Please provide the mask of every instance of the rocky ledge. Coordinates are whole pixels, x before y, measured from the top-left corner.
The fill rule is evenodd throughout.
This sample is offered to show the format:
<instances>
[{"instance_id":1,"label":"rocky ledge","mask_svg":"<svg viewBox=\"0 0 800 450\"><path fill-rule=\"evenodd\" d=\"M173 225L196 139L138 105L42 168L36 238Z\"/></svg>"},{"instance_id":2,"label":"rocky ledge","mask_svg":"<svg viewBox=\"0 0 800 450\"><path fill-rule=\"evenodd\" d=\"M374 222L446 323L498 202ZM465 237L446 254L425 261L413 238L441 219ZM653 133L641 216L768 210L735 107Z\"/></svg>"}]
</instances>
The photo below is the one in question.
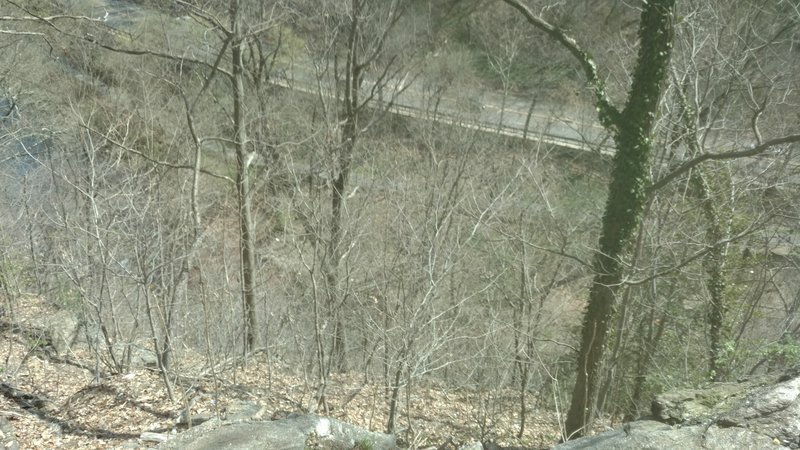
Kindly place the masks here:
<instances>
[{"instance_id":1,"label":"rocky ledge","mask_svg":"<svg viewBox=\"0 0 800 450\"><path fill-rule=\"evenodd\" d=\"M759 376L733 383L712 383L705 389L679 390L659 395L652 403L652 416L597 435L574 440L554 447L559 450L588 449L679 449L683 450L704 449L800 449L800 366L783 374Z\"/></svg>"},{"instance_id":2,"label":"rocky ledge","mask_svg":"<svg viewBox=\"0 0 800 450\"><path fill-rule=\"evenodd\" d=\"M219 449L252 450L274 449L287 450L359 450L363 449L378 450L393 450L397 448L394 437L386 434L370 432L337 420L309 414L290 414L287 418L271 421L247 421L235 422L212 419L161 444L157 448L161 450L215 450Z\"/></svg>"}]
</instances>

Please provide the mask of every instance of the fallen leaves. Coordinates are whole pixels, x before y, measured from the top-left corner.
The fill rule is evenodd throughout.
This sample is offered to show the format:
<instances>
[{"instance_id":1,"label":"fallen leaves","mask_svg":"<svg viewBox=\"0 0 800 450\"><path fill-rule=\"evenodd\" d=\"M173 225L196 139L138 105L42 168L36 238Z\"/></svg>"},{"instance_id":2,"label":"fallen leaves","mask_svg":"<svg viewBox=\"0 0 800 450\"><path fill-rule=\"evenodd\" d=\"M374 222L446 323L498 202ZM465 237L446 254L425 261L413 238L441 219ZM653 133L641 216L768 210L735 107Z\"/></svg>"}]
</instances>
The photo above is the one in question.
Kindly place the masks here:
<instances>
[{"instance_id":1,"label":"fallen leaves","mask_svg":"<svg viewBox=\"0 0 800 450\"><path fill-rule=\"evenodd\" d=\"M158 445L155 439L140 439L143 432L148 436L167 436L177 427L177 418L190 406L190 417L211 417L225 414L234 418L238 412L249 417L277 417L312 406L316 388L303 377L274 362L270 365L262 354L249 359L246 365L231 364L211 377L203 374L206 367L204 359L187 353L181 361L182 385L176 385L176 401L170 401L162 379L155 370L140 368L129 373L97 377L90 368L95 360L87 350L75 350L69 357L74 363L49 360L44 352L33 352L20 336L6 327L0 335L0 359L6 361L5 381L21 392L46 401L42 408L24 408L9 395L0 396L0 415L11 423L21 448L40 449L100 449L115 448L125 444L127 448L146 448ZM522 438L515 438L519 425L517 392L498 390L486 392L467 389L450 389L438 382L415 385L410 392L402 391L397 424L399 437L415 447L438 445L444 442L463 442L492 439L504 445L549 446L558 438L557 415L547 411L531 411L526 418L526 431ZM363 374L348 373L333 375L326 390L329 410L317 412L375 431L384 431L388 418L387 389L375 379L366 384ZM42 304L33 304L30 314L46 314ZM20 323L28 320L21 314Z\"/></svg>"}]
</instances>

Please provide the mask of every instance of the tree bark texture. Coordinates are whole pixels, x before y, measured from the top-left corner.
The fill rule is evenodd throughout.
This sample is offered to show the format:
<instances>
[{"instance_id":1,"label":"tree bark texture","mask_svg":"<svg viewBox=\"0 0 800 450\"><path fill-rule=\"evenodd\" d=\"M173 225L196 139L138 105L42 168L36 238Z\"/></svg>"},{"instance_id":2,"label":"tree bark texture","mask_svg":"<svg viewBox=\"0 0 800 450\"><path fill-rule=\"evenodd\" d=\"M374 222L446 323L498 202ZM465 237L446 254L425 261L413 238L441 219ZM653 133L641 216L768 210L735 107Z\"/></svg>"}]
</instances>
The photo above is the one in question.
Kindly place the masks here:
<instances>
[{"instance_id":1,"label":"tree bark texture","mask_svg":"<svg viewBox=\"0 0 800 450\"><path fill-rule=\"evenodd\" d=\"M359 18L362 3L353 0L351 4L351 20L348 33L346 66L344 76L345 86L342 113L344 123L341 130L341 139L335 149L335 175L331 188L331 203L330 240L328 246L326 270L329 309L334 323L334 333L330 355L333 369L338 372L347 371L347 357L345 329L342 314L346 293L341 292L339 284L340 274L340 263L343 255L344 217L347 185L351 169L352 154L358 137L357 128L359 82L361 77L361 68L358 57L358 45L360 29Z\"/></svg>"},{"instance_id":2,"label":"tree bark texture","mask_svg":"<svg viewBox=\"0 0 800 450\"><path fill-rule=\"evenodd\" d=\"M616 148L608 196L603 217L599 247L593 262L594 277L590 290L589 301L583 322L581 340L577 363L577 377L565 426L566 438L582 435L588 425L596 394L598 376L610 329L609 325L614 315L616 294L621 284L624 270L621 259L638 225L646 199L646 189L649 179L651 144L650 137L653 127L671 52L672 42L672 17L675 0L652 0L644 4L639 29L640 46L627 103L621 114L601 118L614 133Z\"/></svg>"},{"instance_id":3,"label":"tree bark texture","mask_svg":"<svg viewBox=\"0 0 800 450\"><path fill-rule=\"evenodd\" d=\"M241 286L245 327L244 348L245 353L255 347L255 341L256 319L254 285L255 253L254 235L251 207L249 167L252 158L247 148L247 137L243 107L244 95L244 76L243 51L244 39L241 28L241 13L239 7L239 0L231 0L230 7L232 38L232 78L233 100L233 121L235 136L236 162L237 169L236 176L237 198L239 213L240 231Z\"/></svg>"},{"instance_id":4,"label":"tree bark texture","mask_svg":"<svg viewBox=\"0 0 800 450\"><path fill-rule=\"evenodd\" d=\"M724 246L718 244L723 238L723 227L720 221L721 219L713 197L711 188L702 169L698 168L692 171L690 181L697 191L706 224L706 235L707 245L713 246L703 260L703 265L707 277L705 285L710 299L707 308L707 321L709 329L709 377L715 381L722 381L725 377L725 372L720 365L724 335L724 321L726 309L725 296L725 281L723 271L725 261Z\"/></svg>"},{"instance_id":5,"label":"tree bark texture","mask_svg":"<svg viewBox=\"0 0 800 450\"><path fill-rule=\"evenodd\" d=\"M703 267L707 277L705 284L709 299L706 315L709 336L708 361L709 377L715 381L723 381L726 375L719 363L722 356L724 336L724 324L727 307L725 300L726 283L723 270L724 270L726 253L725 246L719 244L727 235L722 222L721 211L714 194L714 190L706 172L702 167L696 167L691 170L689 180L694 196L698 199L705 222L706 245L711 246L703 261ZM680 138L677 142L684 143L695 159L703 154L697 139L697 115L695 109L690 107L683 91L677 90L679 106L685 131L679 134Z\"/></svg>"}]
</instances>

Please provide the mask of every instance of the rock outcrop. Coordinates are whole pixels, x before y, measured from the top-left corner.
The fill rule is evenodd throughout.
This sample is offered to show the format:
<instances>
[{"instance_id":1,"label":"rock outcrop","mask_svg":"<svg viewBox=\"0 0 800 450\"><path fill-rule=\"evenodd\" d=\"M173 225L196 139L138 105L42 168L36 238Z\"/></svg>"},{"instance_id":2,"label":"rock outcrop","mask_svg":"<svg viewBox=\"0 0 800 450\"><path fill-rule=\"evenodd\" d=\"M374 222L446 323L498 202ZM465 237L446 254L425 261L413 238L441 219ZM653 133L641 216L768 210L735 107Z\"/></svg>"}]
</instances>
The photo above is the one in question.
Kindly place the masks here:
<instances>
[{"instance_id":1,"label":"rock outcrop","mask_svg":"<svg viewBox=\"0 0 800 450\"><path fill-rule=\"evenodd\" d=\"M11 425L6 418L0 418L0 448L10 450L19 450L19 444L16 439L13 427Z\"/></svg>"},{"instance_id":2,"label":"rock outcrop","mask_svg":"<svg viewBox=\"0 0 800 450\"><path fill-rule=\"evenodd\" d=\"M763 376L735 383L715 383L703 390L680 390L659 395L652 403L652 418L629 423L617 429L572 441L555 447L560 450L591 449L679 449L683 450L702 449L800 449L800 368L781 375Z\"/></svg>"},{"instance_id":3,"label":"rock outcrop","mask_svg":"<svg viewBox=\"0 0 800 450\"><path fill-rule=\"evenodd\" d=\"M214 419L180 434L157 447L161 450L215 450L219 449L254 450L272 449L277 450L395 450L397 446L393 436L367 431L337 420L308 414L292 414L283 419L271 421L251 421L233 422Z\"/></svg>"}]
</instances>

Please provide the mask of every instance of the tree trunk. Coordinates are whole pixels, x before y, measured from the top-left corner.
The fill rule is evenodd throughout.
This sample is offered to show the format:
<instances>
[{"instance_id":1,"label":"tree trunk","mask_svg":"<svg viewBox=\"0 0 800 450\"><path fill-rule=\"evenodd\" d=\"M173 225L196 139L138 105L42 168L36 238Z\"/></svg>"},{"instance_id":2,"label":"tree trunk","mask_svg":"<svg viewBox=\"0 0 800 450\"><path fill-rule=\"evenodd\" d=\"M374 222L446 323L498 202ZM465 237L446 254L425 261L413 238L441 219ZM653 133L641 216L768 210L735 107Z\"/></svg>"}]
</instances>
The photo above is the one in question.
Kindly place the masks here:
<instances>
[{"instance_id":1,"label":"tree trunk","mask_svg":"<svg viewBox=\"0 0 800 450\"><path fill-rule=\"evenodd\" d=\"M345 199L344 191L349 173L348 155L341 155L339 173L332 185L331 192L331 234L327 251L326 280L330 318L333 322L333 332L330 356L330 363L334 371L343 372L347 370L346 340L344 330L344 324L342 320L343 295L339 289L339 265L342 257L343 219L343 212ZM346 148L339 151L349 153L350 149ZM349 147L346 141L343 146Z\"/></svg>"},{"instance_id":2,"label":"tree trunk","mask_svg":"<svg viewBox=\"0 0 800 450\"><path fill-rule=\"evenodd\" d=\"M245 353L254 348L255 344L256 317L255 306L254 281L255 257L254 234L251 209L249 168L253 155L247 148L247 136L243 109L244 93L244 68L242 55L244 40L241 29L241 20L239 6L239 0L231 0L230 9L233 36L231 49L232 53L233 120L234 126L237 171L236 175L237 197L240 226L241 292L242 296L245 332L244 339L244 349Z\"/></svg>"},{"instance_id":3,"label":"tree trunk","mask_svg":"<svg viewBox=\"0 0 800 450\"><path fill-rule=\"evenodd\" d=\"M645 384L653 355L663 336L668 319L656 319L656 307L652 304L646 319L641 321L637 334L640 338L640 343L636 357L635 366L635 372L632 392L627 409L623 421L628 422L635 420L639 417L639 406L642 402L642 397L645 391Z\"/></svg>"},{"instance_id":4,"label":"tree trunk","mask_svg":"<svg viewBox=\"0 0 800 450\"><path fill-rule=\"evenodd\" d=\"M390 389L391 394L390 399L389 411L388 415L386 433L393 434L395 431L396 422L399 397L399 391L401 387L399 382L404 368L404 363L400 362L395 372L393 384Z\"/></svg>"},{"instance_id":5,"label":"tree trunk","mask_svg":"<svg viewBox=\"0 0 800 450\"><path fill-rule=\"evenodd\" d=\"M705 172L700 166L692 169L689 180L694 194L700 202L701 209L706 225L706 245L712 246L703 259L703 267L707 277L705 285L709 296L706 316L709 329L708 368L709 377L714 381L723 381L725 374L719 365L724 337L724 320L727 307L725 303L725 281L723 271L725 264L725 247L719 244L727 234L723 226L719 207L715 201L713 189ZM694 158L702 154L697 138L697 115L695 109L690 107L683 91L677 90L678 100L681 111L681 117L685 125L686 132L679 134L681 140L689 149Z\"/></svg>"},{"instance_id":6,"label":"tree trunk","mask_svg":"<svg viewBox=\"0 0 800 450\"><path fill-rule=\"evenodd\" d=\"M597 386L597 379L609 332L609 325L614 315L616 294L621 284L624 268L621 259L637 227L646 199L645 188L649 178L651 143L650 138L671 52L672 34L672 11L675 0L653 0L644 4L639 31L640 46L632 84L625 108L619 116L605 118L604 122L610 124L615 135L616 148L609 191L602 223L602 228L598 251L595 255L593 266L595 274L583 323L581 341L577 363L577 375L571 403L565 424L566 438L583 435L590 422Z\"/></svg>"},{"instance_id":7,"label":"tree trunk","mask_svg":"<svg viewBox=\"0 0 800 450\"><path fill-rule=\"evenodd\" d=\"M348 50L344 78L343 111L344 121L341 131L341 139L336 148L336 172L331 189L331 206L330 239L327 253L326 276L329 306L334 324L330 360L333 371L342 372L347 371L347 350L345 329L342 314L346 295L339 289L340 265L343 256L344 216L347 184L351 170L352 156L358 136L359 91L362 75L362 67L359 60L360 23L358 19L364 3L353 1L350 6L351 15L347 41Z\"/></svg>"},{"instance_id":8,"label":"tree trunk","mask_svg":"<svg viewBox=\"0 0 800 450\"><path fill-rule=\"evenodd\" d=\"M709 328L709 348L708 365L710 378L715 381L722 381L726 375L719 365L722 351L723 333L723 325L726 308L724 296L725 282L723 274L724 262L724 247L717 244L723 239L723 228L720 222L720 217L712 195L711 189L701 168L696 168L689 179L697 190L706 224L706 235L707 245L713 246L704 258L703 264L707 279L705 284L709 297L709 301L707 313L707 321Z\"/></svg>"}]
</instances>

